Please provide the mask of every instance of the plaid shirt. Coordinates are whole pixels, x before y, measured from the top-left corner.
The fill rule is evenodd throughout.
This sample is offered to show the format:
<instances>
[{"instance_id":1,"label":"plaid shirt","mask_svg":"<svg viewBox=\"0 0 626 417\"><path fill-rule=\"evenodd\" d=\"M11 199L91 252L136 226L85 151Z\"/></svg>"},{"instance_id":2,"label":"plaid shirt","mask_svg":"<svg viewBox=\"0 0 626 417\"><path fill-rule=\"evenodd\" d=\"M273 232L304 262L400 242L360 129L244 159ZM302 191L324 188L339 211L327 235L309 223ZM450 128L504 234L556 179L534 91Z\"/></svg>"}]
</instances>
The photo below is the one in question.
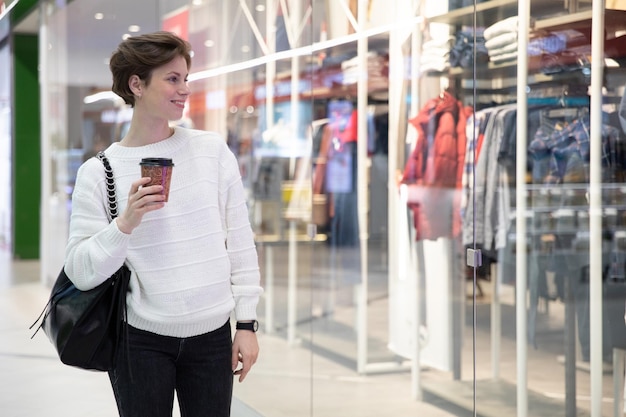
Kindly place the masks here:
<instances>
[{"instance_id":1,"label":"plaid shirt","mask_svg":"<svg viewBox=\"0 0 626 417\"><path fill-rule=\"evenodd\" d=\"M488 120L494 111L491 109L487 111L485 110L478 111L473 115L468 116L466 131L466 151L464 161L464 167L462 179L462 187L463 191L461 205L461 215L464 216L466 208L469 203L470 195L474 180L474 173L480 148L478 143L483 140Z\"/></svg>"},{"instance_id":2,"label":"plaid shirt","mask_svg":"<svg viewBox=\"0 0 626 417\"><path fill-rule=\"evenodd\" d=\"M529 146L529 153L533 160L533 168L532 173L534 183L588 182L588 171L587 164L590 158L590 139L589 116L584 116L559 129L556 125L544 122L538 130ZM609 149L611 143L615 143L619 135L617 129L611 126L602 125L602 153L601 158L602 166L607 167L611 166L611 161Z\"/></svg>"}]
</instances>

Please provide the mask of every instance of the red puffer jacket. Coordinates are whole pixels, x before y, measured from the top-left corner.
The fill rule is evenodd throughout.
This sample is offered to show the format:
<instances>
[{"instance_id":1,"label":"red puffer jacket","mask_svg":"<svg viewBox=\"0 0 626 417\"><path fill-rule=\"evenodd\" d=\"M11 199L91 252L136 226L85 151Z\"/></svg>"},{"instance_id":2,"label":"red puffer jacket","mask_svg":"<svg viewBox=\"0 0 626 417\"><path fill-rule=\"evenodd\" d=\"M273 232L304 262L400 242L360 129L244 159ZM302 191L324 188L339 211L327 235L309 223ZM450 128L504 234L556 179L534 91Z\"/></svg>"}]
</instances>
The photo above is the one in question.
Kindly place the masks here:
<instances>
[{"instance_id":1,"label":"red puffer jacket","mask_svg":"<svg viewBox=\"0 0 626 417\"><path fill-rule=\"evenodd\" d=\"M409 121L417 130L418 135L416 145L406 163L402 183L410 185L411 190L410 194L409 205L413 211L418 240L458 236L461 230L460 205L461 188L466 148L466 126L468 114L471 114L471 109L464 108L461 102L446 91L442 96L429 100L416 117Z\"/></svg>"}]
</instances>

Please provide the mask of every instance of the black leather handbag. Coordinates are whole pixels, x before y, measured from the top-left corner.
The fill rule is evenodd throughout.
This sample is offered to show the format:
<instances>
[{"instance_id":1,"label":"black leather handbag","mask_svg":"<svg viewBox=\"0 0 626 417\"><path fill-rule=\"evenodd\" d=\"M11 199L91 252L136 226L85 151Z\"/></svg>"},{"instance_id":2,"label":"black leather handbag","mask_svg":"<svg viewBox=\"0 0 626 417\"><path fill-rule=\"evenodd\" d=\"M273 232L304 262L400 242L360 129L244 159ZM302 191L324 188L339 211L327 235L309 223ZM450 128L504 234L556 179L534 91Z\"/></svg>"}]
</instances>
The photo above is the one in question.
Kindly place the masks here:
<instances>
[{"instance_id":1,"label":"black leather handbag","mask_svg":"<svg viewBox=\"0 0 626 417\"><path fill-rule=\"evenodd\" d=\"M131 272L125 264L99 286L87 291L77 289L62 269L52 289L50 298L43 311L31 328L41 322L32 337L42 328L54 346L63 364L90 370L105 371L111 370L115 365L115 361L125 325L126 313L126 297ZM97 156L105 166L108 197L108 210L112 222L118 213L113 173L105 154L101 151Z\"/></svg>"}]
</instances>

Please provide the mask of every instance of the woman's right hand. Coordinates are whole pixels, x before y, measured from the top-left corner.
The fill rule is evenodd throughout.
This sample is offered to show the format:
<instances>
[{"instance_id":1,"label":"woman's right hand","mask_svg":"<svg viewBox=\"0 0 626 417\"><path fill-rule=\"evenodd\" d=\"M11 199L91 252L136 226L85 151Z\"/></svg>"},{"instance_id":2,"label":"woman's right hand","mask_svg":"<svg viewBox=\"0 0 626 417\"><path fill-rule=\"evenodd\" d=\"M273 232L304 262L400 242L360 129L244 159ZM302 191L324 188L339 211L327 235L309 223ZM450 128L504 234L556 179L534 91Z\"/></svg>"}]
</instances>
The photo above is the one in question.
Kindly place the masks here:
<instances>
[{"instance_id":1,"label":"woman's right hand","mask_svg":"<svg viewBox=\"0 0 626 417\"><path fill-rule=\"evenodd\" d=\"M146 213L160 209L165 205L164 201L165 197L161 192L164 186L159 185L143 186L151 181L151 177L144 177L132 183L129 193L127 207L116 220L118 229L124 233L129 234L141 223L143 217Z\"/></svg>"}]
</instances>

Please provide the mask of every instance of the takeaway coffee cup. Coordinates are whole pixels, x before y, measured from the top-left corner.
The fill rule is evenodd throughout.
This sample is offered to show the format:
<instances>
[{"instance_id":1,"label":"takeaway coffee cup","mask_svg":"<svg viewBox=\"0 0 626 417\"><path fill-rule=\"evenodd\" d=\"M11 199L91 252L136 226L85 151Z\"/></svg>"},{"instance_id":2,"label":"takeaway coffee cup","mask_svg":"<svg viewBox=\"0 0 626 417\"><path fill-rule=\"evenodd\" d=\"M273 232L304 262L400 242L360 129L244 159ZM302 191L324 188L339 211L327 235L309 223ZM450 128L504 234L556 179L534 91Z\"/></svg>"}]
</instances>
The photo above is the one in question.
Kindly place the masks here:
<instances>
[{"instance_id":1,"label":"takeaway coffee cup","mask_svg":"<svg viewBox=\"0 0 626 417\"><path fill-rule=\"evenodd\" d=\"M151 181L145 186L156 185L162 185L163 189L162 194L165 194L165 200L167 203L169 196L170 184L174 165L171 159L163 158L143 158L140 163L142 177L150 177Z\"/></svg>"}]
</instances>

